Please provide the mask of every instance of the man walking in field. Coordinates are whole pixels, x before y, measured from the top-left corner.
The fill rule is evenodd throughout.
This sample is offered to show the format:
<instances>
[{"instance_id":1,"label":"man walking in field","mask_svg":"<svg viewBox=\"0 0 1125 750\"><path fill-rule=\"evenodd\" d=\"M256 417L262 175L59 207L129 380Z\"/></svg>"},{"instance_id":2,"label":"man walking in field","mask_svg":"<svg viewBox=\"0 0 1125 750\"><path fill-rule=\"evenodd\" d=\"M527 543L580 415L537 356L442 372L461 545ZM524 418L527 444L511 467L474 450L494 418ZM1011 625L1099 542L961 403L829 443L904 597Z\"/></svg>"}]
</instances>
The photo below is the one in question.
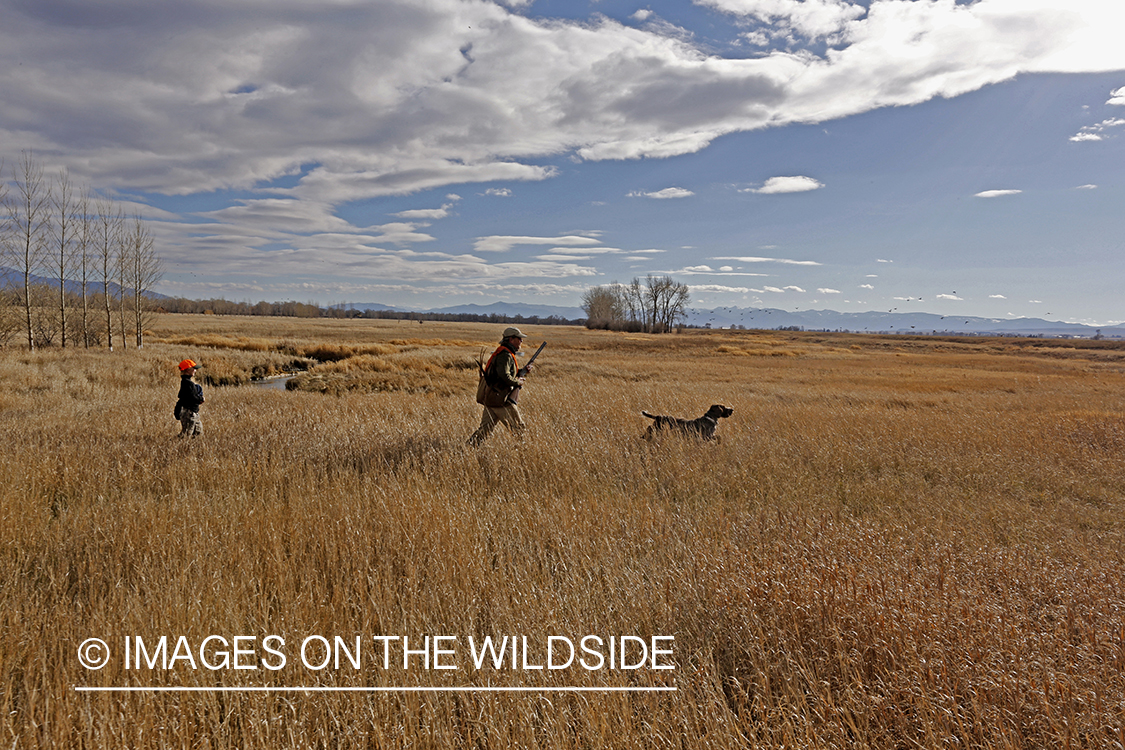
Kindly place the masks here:
<instances>
[{"instance_id":1,"label":"man walking in field","mask_svg":"<svg viewBox=\"0 0 1125 750\"><path fill-rule=\"evenodd\" d=\"M202 433L201 421L199 415L199 407L205 400L201 386L192 380L198 366L192 359L186 359L180 362L179 367L181 374L181 383L175 410L175 416L180 420L182 427L179 438L196 437Z\"/></svg>"},{"instance_id":2,"label":"man walking in field","mask_svg":"<svg viewBox=\"0 0 1125 750\"><path fill-rule=\"evenodd\" d=\"M468 440L468 444L475 447L482 443L498 424L504 424L518 435L525 427L517 406L519 392L532 365L522 371L518 368L515 355L520 350L525 336L518 328L510 327L504 330L500 344L484 368L482 377L484 382L478 392L478 400L484 407L480 425Z\"/></svg>"}]
</instances>

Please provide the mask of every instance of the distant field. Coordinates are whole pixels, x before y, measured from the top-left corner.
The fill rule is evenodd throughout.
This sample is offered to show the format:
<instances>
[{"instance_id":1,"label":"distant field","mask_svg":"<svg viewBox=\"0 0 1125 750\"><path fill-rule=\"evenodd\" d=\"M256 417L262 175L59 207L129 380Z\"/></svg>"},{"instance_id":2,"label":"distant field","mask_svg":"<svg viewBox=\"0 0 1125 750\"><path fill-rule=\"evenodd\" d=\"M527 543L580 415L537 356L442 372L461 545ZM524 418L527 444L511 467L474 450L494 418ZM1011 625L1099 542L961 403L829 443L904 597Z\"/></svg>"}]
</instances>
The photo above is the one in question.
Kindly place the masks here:
<instances>
[{"instance_id":1,"label":"distant field","mask_svg":"<svg viewBox=\"0 0 1125 750\"><path fill-rule=\"evenodd\" d=\"M0 744L18 748L749 747L1125 747L1125 344L1089 341L868 336L793 332L695 331L658 336L527 325L528 349L549 341L520 403L530 429L521 443L502 430L476 451L463 444L479 420L474 359L493 348L503 325L163 315L141 351L0 349ZM673 669L473 667L460 651L455 670L383 665L379 638L405 635L416 645L426 637L527 637L533 667L549 637L673 636ZM136 636L198 647L209 635L254 637L253 669L210 669L183 656L168 668L124 668L121 644ZM76 692L76 687L673 687L676 692ZM716 445L675 438L646 444L642 411L696 418L715 402L734 407ZM184 444L171 414L184 356L204 363L203 438ZM362 641L363 663L308 669L297 659L302 639L313 634ZM78 660L79 644L96 636L115 654L106 668L88 671ZM288 664L276 670L260 659L267 634L283 635ZM287 392L242 383L284 371L299 371Z\"/></svg>"}]
</instances>

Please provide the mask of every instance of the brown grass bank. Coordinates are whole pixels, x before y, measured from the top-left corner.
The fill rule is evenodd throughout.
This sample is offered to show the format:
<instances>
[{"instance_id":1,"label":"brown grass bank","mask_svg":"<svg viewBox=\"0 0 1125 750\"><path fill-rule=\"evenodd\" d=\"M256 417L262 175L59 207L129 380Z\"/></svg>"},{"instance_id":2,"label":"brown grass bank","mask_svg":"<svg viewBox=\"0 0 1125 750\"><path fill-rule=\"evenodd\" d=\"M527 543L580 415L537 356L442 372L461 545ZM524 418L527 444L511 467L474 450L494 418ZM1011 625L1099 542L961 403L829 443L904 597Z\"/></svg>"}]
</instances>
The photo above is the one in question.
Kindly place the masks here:
<instances>
[{"instance_id":1,"label":"brown grass bank","mask_svg":"<svg viewBox=\"0 0 1125 750\"><path fill-rule=\"evenodd\" d=\"M472 372L457 365L495 343L496 325L166 316L155 323L151 345L138 352L0 352L0 733L12 747L361 747L809 747L1125 747L1125 368L1120 349L998 340L937 340L789 333L703 332L656 336L530 326L531 343L550 341L520 405L531 428L522 443L501 432L475 452L462 445L478 419ZM382 669L371 636L527 636L530 643L588 635L674 635L675 671L471 669ZM169 669L126 670L118 654L102 671L84 670L77 658L79 643L98 636L117 652L126 635L150 637L254 636L283 635L289 660L281 670L192 669L183 659ZM207 385L203 437L189 445L174 440L175 363L186 356L231 373L286 369L296 358L333 388L290 391ZM78 693L75 686L202 686L676 686L675 693ZM717 401L735 407L716 446L671 439L652 447L640 440L643 409L693 418ZM307 670L296 659L302 637L363 637L364 666Z\"/></svg>"}]
</instances>

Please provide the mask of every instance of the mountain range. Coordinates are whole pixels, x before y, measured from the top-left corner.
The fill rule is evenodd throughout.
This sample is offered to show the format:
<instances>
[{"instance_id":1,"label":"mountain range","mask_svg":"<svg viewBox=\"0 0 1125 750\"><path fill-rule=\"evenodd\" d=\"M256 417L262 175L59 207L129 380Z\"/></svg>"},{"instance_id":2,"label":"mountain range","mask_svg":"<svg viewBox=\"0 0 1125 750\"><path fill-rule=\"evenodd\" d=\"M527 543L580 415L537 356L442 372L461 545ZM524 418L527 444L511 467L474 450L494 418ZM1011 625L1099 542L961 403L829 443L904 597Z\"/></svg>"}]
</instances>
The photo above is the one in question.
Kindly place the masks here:
<instances>
[{"instance_id":1,"label":"mountain range","mask_svg":"<svg viewBox=\"0 0 1125 750\"><path fill-rule=\"evenodd\" d=\"M796 327L806 330L928 334L1009 335L1063 337L1092 337L1099 334L1106 338L1125 338L1125 326L1093 326L1034 318L993 318L945 315L920 312L874 312L844 313L828 310L787 311L774 308L749 308L722 307L709 310L691 309L687 317L687 324L720 328L736 326L770 329Z\"/></svg>"},{"instance_id":2,"label":"mountain range","mask_svg":"<svg viewBox=\"0 0 1125 750\"><path fill-rule=\"evenodd\" d=\"M874 312L846 313L829 310L792 311L770 308L717 307L710 309L689 308L685 320L688 325L697 327L764 329L795 328L806 330L959 335L1008 335L1091 338L1100 333L1105 338L1125 338L1125 326L1092 326L1033 318L988 318L972 316L956 316L917 312ZM584 319L585 314L582 308L507 302L496 302L488 305L469 304L435 309L412 311L443 314L464 314L537 317L559 317L570 320ZM345 306L363 310L411 311L373 303L353 303Z\"/></svg>"},{"instance_id":3,"label":"mountain range","mask_svg":"<svg viewBox=\"0 0 1125 750\"><path fill-rule=\"evenodd\" d=\"M0 266L0 289L12 287L22 289L24 281L23 272L4 266ZM30 285L45 285L57 290L58 284L58 278L53 279L34 274L30 274ZM81 294L82 286L80 281L67 280L63 283L65 291L70 294ZM104 291L102 282L87 281L86 288L88 294L99 294ZM154 292L146 291L141 294L150 299L168 299L168 296ZM109 281L109 293L113 296L118 296L121 290L117 283ZM127 288L127 295L132 294Z\"/></svg>"},{"instance_id":4,"label":"mountain range","mask_svg":"<svg viewBox=\"0 0 1125 750\"><path fill-rule=\"evenodd\" d=\"M1006 335L1090 338L1100 334L1103 338L1125 338L1125 325L1093 326L1034 318L994 318L942 315L920 312L874 312L846 313L829 310L783 310L776 308L745 308L732 306L707 309L689 308L684 321L690 326L717 328L775 329L786 328L813 330L941 335ZM372 310L450 314L493 315L505 317L584 319L586 314L581 308L517 302L498 301L487 305L469 304L422 310L413 310L371 302L342 304L338 307L367 311ZM0 288L23 285L22 273L0 265ZM32 275L32 284L57 285L57 280ZM78 293L81 289L80 282L66 281L67 292ZM101 284L89 283L86 289L93 294L101 291ZM146 293L151 299L167 299L166 294ZM110 293L118 294L118 286L111 281Z\"/></svg>"}]
</instances>

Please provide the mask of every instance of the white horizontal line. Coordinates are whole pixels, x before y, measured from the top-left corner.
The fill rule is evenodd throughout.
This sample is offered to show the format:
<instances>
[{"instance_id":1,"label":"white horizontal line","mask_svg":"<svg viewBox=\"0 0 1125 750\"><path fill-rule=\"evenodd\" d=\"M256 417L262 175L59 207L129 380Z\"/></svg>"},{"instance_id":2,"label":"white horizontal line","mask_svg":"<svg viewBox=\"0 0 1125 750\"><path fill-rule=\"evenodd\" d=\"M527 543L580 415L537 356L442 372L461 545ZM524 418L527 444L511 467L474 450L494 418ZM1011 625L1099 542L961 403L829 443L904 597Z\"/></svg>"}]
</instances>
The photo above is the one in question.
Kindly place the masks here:
<instances>
[{"instance_id":1,"label":"white horizontal line","mask_svg":"<svg viewBox=\"0 0 1125 750\"><path fill-rule=\"evenodd\" d=\"M676 692L678 688L671 686L641 687L503 687L478 686L452 687L427 686L375 687L288 686L257 686L239 687L229 686L207 687L88 687L74 686L75 692Z\"/></svg>"}]
</instances>

